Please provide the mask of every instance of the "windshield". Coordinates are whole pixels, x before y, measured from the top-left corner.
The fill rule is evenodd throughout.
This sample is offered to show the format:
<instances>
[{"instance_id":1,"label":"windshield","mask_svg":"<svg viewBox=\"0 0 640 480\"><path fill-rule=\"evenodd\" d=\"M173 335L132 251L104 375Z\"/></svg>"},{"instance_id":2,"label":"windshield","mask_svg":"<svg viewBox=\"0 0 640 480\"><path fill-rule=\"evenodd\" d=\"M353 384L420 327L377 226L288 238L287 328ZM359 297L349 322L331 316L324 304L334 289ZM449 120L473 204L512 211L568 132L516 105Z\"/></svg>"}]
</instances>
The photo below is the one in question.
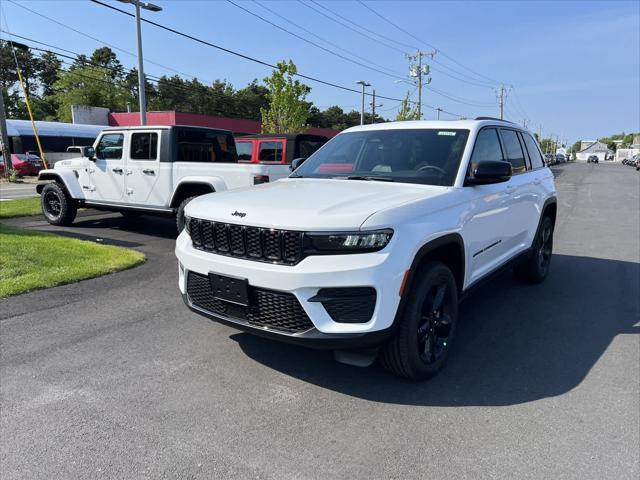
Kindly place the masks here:
<instances>
[{"instance_id":1,"label":"windshield","mask_svg":"<svg viewBox=\"0 0 640 480\"><path fill-rule=\"evenodd\" d=\"M291 177L334 178L342 178L358 180L375 180L450 186L454 183L469 131L458 129L395 129L391 130L374 130L340 134L315 153L296 170Z\"/></svg>"}]
</instances>

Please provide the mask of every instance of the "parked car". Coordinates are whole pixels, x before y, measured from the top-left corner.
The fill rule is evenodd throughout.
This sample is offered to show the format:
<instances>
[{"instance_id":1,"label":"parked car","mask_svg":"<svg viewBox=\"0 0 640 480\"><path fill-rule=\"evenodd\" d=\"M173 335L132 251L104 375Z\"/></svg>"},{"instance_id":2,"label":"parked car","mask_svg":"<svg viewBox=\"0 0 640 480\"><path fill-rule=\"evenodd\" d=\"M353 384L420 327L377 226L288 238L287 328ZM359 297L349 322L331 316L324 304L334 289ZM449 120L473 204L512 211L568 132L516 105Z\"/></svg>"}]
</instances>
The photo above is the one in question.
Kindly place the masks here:
<instances>
[{"instance_id":1,"label":"parked car","mask_svg":"<svg viewBox=\"0 0 640 480\"><path fill-rule=\"evenodd\" d=\"M555 155L556 163L566 163L566 158L564 154L557 154Z\"/></svg>"},{"instance_id":2,"label":"parked car","mask_svg":"<svg viewBox=\"0 0 640 480\"><path fill-rule=\"evenodd\" d=\"M236 146L238 153L239 162L250 163L291 164L292 160L296 158L307 158L328 141L327 137L318 135L304 134L276 135L264 134L259 135L249 135L236 138Z\"/></svg>"},{"instance_id":3,"label":"parked car","mask_svg":"<svg viewBox=\"0 0 640 480\"><path fill-rule=\"evenodd\" d=\"M513 264L518 277L532 283L543 282L550 268L557 200L552 172L546 167L534 136L514 123L497 120L395 122L355 127L342 132L305 161L295 159L291 177L261 187L199 197L185 208L185 228L176 242L180 289L185 303L193 312L252 333L303 345L335 350L337 360L362 366L372 363L378 354L383 366L396 374L418 380L440 371L452 347L458 314L458 300L494 272Z\"/></svg>"},{"instance_id":4,"label":"parked car","mask_svg":"<svg viewBox=\"0 0 640 480\"><path fill-rule=\"evenodd\" d=\"M11 154L12 168L17 171L20 176L30 176L37 175L45 167L40 157L30 152L27 152L23 154ZM4 175L5 165L4 158L0 152L0 159L2 175Z\"/></svg>"},{"instance_id":5,"label":"parked car","mask_svg":"<svg viewBox=\"0 0 640 480\"><path fill-rule=\"evenodd\" d=\"M70 153L76 153L80 154L81 157L88 157L93 155L93 147L91 146L70 146L68 147L67 147L66 151Z\"/></svg>"},{"instance_id":6,"label":"parked car","mask_svg":"<svg viewBox=\"0 0 640 480\"><path fill-rule=\"evenodd\" d=\"M554 155L550 154L545 154L544 156L544 160L546 165L549 166L556 164L556 160Z\"/></svg>"},{"instance_id":7,"label":"parked car","mask_svg":"<svg viewBox=\"0 0 640 480\"><path fill-rule=\"evenodd\" d=\"M635 156L637 157L635 161L635 165L636 171L640 171L640 156Z\"/></svg>"},{"instance_id":8,"label":"parked car","mask_svg":"<svg viewBox=\"0 0 640 480\"><path fill-rule=\"evenodd\" d=\"M51 169L41 171L38 179L49 182L38 185L37 192L41 194L43 213L48 222L55 225L66 225L72 223L76 215L77 208L86 206L106 210L118 211L127 216L146 214L174 215L179 232L184 227L184 208L195 197L209 193L220 192L272 181L288 176L289 167L282 165L248 165L238 164L234 139L230 131L188 126L148 126L140 127L109 128L102 131L85 157L61 160Z\"/></svg>"},{"instance_id":9,"label":"parked car","mask_svg":"<svg viewBox=\"0 0 640 480\"><path fill-rule=\"evenodd\" d=\"M590 155L587 160L587 163L599 163L599 157L596 155Z\"/></svg>"}]
</instances>

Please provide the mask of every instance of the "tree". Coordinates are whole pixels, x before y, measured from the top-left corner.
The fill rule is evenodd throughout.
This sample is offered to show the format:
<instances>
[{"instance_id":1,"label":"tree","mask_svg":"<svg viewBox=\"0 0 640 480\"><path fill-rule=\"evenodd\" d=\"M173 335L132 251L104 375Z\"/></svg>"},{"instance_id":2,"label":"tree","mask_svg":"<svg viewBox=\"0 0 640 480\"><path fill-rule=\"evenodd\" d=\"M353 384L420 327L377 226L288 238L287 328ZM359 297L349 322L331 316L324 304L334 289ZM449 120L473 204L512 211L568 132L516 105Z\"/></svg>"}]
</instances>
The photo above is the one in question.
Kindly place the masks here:
<instances>
[{"instance_id":1,"label":"tree","mask_svg":"<svg viewBox=\"0 0 640 480\"><path fill-rule=\"evenodd\" d=\"M299 133L305 131L307 119L309 118L311 104L305 100L311 88L297 80L292 79L298 71L295 65L290 59L289 62L280 61L271 76L264 79L268 92L266 96L269 103L267 108L261 108L262 122L262 133Z\"/></svg>"},{"instance_id":2,"label":"tree","mask_svg":"<svg viewBox=\"0 0 640 480\"><path fill-rule=\"evenodd\" d=\"M110 48L105 46L95 50L91 56L89 63L94 66L99 66L109 70L112 80L120 80L123 76L124 68L117 58L117 55Z\"/></svg>"},{"instance_id":3,"label":"tree","mask_svg":"<svg viewBox=\"0 0 640 480\"><path fill-rule=\"evenodd\" d=\"M268 104L267 95L269 91L265 86L257 84L259 80L255 79L244 88L236 91L234 97L234 117L255 120L261 120L261 109L268 109Z\"/></svg>"},{"instance_id":4,"label":"tree","mask_svg":"<svg viewBox=\"0 0 640 480\"><path fill-rule=\"evenodd\" d=\"M119 83L112 82L112 72L106 68L90 66L86 66L61 73L59 80L54 85L55 94L53 96L58 103L57 114L59 120L67 122L71 121L71 105L84 105L104 107L114 110L123 110L129 97L124 87Z\"/></svg>"},{"instance_id":5,"label":"tree","mask_svg":"<svg viewBox=\"0 0 640 480\"><path fill-rule=\"evenodd\" d=\"M417 110L417 106L412 107L412 103L410 99L410 93L408 92L403 100L400 108L395 119L396 121L417 120L419 119L419 115Z\"/></svg>"}]
</instances>

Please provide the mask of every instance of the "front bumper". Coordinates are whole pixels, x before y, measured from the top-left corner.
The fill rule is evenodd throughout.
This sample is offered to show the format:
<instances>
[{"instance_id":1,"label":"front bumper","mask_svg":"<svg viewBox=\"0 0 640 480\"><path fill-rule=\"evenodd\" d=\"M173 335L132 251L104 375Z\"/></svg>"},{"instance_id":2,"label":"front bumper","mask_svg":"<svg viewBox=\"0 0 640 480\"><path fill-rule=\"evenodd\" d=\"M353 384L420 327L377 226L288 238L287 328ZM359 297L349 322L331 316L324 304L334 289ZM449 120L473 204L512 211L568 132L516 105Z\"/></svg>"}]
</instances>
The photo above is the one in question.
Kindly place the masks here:
<instances>
[{"instance_id":1,"label":"front bumper","mask_svg":"<svg viewBox=\"0 0 640 480\"><path fill-rule=\"evenodd\" d=\"M389 249L366 254L311 256L293 266L271 264L218 255L193 248L190 238L183 232L176 241L176 255L179 261L179 286L186 304L195 312L238 328L265 336L291 342L318 346L323 345L329 348L368 347L384 341L390 332L400 300L399 291L405 270L398 268L398 262L390 261ZM297 333L285 333L266 328L257 328L238 318L230 317L203 308L190 301L187 291L187 279L190 271L205 276L212 272L223 275L247 279L250 286L257 289L265 289L294 295L313 325L308 331ZM373 287L376 293L375 307L369 320L362 323L343 323L334 321L321 302L312 300L320 289L338 287Z\"/></svg>"}]
</instances>

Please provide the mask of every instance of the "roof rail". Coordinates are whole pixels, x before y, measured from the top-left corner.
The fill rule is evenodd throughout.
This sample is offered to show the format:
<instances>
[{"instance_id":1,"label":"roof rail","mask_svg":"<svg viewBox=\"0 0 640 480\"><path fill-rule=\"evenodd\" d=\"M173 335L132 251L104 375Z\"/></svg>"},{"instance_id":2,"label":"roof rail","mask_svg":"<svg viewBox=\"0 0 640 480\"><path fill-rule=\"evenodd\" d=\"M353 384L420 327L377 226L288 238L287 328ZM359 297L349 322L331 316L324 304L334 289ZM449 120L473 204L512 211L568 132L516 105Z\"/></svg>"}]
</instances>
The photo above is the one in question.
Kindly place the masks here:
<instances>
[{"instance_id":1,"label":"roof rail","mask_svg":"<svg viewBox=\"0 0 640 480\"><path fill-rule=\"evenodd\" d=\"M490 120L503 122L508 123L515 124L517 123L506 120L494 117L484 116L479 116L481 117L476 117L475 120Z\"/></svg>"}]
</instances>

